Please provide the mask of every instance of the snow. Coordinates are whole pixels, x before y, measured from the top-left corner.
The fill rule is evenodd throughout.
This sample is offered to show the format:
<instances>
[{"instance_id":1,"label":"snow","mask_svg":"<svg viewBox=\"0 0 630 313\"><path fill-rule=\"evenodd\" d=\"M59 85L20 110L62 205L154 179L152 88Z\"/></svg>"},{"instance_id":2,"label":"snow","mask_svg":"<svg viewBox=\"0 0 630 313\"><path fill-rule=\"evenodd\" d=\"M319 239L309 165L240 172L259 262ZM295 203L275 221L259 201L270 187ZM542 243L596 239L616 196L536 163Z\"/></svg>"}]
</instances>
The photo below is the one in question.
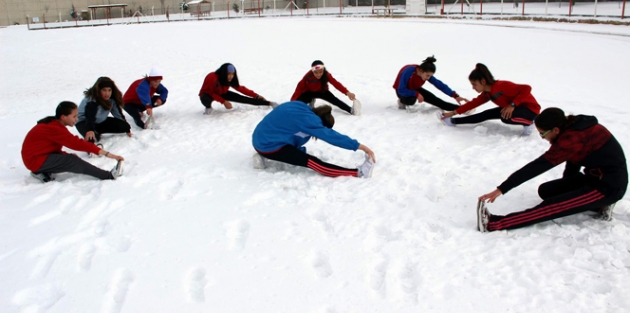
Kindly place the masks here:
<instances>
[{"instance_id":1,"label":"snow","mask_svg":"<svg viewBox=\"0 0 630 313\"><path fill-rule=\"evenodd\" d=\"M613 222L598 221L585 213L521 229L481 234L476 229L475 198L492 190L512 172L547 150L549 144L537 136L519 137L522 128L493 121L479 125L448 128L437 121L434 108L411 114L398 110L392 84L400 67L436 55L437 77L468 99L476 96L466 77L478 61L486 64L497 78L530 84L542 107L560 106L568 113L595 115L626 148L630 143L626 92L630 76L630 29L624 26L559 24L553 23L401 19L301 18L247 19L27 31L25 25L0 29L0 91L0 169L0 312L321 312L625 312L630 310L630 228L628 195L616 205ZM311 170L276 164L264 170L252 169L251 131L270 109L237 104L232 112L219 108L206 117L197 95L206 74L228 61L236 65L241 83L273 101L286 102L313 60L322 59L331 73L363 102L363 116L354 118L334 108L337 130L359 140L376 152L377 162L372 179L322 177ZM99 76L110 76L123 91L154 66L161 67L170 96L165 106L155 110L159 130L142 131L133 125L133 137L105 136L105 148L126 158L124 176L115 181L98 181L89 177L61 173L53 183L41 184L29 176L19 156L23 138L38 119L51 114L61 100L81 101L83 90L91 86ZM559 167L517 188L488 206L491 212L503 214L538 204L537 185L562 174ZM319 140L308 143L308 151L327 161L348 167L361 163L364 153L338 149ZM113 166L114 160L79 155L107 170ZM431 86L427 88L446 100L446 96Z\"/></svg>"}]
</instances>

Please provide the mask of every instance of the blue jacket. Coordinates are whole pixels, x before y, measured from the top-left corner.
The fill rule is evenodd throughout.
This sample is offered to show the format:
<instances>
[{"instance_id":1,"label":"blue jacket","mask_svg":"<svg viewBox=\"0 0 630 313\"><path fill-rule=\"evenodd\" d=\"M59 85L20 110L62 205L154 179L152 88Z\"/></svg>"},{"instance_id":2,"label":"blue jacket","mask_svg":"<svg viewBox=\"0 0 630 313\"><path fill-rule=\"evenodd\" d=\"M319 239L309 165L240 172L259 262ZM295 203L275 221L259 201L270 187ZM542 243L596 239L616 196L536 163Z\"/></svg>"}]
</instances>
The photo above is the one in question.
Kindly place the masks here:
<instances>
[{"instance_id":1,"label":"blue jacket","mask_svg":"<svg viewBox=\"0 0 630 313\"><path fill-rule=\"evenodd\" d=\"M405 97L416 97L420 88L424 85L425 81L416 74L416 65L407 65L401 69L393 86L399 95ZM454 98L458 96L456 92L454 91L447 85L434 76L431 76L428 81L430 83L445 94Z\"/></svg>"},{"instance_id":2,"label":"blue jacket","mask_svg":"<svg viewBox=\"0 0 630 313\"><path fill-rule=\"evenodd\" d=\"M111 112L113 117L118 119L125 120L124 116L121 109L114 100L110 98L108 101L112 104L111 110L106 110L102 107L94 100L86 97L81 102L78 108L78 122L86 121L86 127L88 131L94 131L96 123L97 125L105 121Z\"/></svg>"},{"instance_id":3,"label":"blue jacket","mask_svg":"<svg viewBox=\"0 0 630 313\"><path fill-rule=\"evenodd\" d=\"M304 152L307 150L302 146L307 143L311 137L316 137L332 145L349 150L357 150L360 145L358 141L337 132L324 126L320 117L315 114L308 105L299 101L292 101L280 105L265 116L255 129L252 136L252 144L257 151L264 153L269 153L274 152L286 145L291 145Z\"/></svg>"}]
</instances>

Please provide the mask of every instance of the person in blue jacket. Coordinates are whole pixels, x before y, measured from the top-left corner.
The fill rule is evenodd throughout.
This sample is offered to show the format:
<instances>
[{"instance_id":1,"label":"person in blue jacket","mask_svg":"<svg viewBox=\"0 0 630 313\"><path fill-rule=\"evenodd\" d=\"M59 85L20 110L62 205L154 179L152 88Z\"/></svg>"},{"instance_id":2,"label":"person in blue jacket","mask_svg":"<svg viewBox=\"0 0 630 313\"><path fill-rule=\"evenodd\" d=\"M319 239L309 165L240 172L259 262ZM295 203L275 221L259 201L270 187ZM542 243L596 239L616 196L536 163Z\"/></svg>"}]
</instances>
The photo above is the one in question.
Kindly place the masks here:
<instances>
[{"instance_id":1,"label":"person in blue jacket","mask_svg":"<svg viewBox=\"0 0 630 313\"><path fill-rule=\"evenodd\" d=\"M399 99L398 104L399 109L405 109L413 105L417 102L419 103L426 102L439 108L446 111L453 111L460 107L459 105L446 102L422 87L426 81L427 81L448 96L452 97L460 104L468 102L468 100L459 96L455 91L450 89L447 85L435 77L436 68L435 64L436 60L433 56L427 58L419 65L413 64L405 66L400 70L393 86Z\"/></svg>"},{"instance_id":2,"label":"person in blue jacket","mask_svg":"<svg viewBox=\"0 0 630 313\"><path fill-rule=\"evenodd\" d=\"M81 102L78 108L78 121L75 125L80 134L89 142L96 143L100 140L102 133L125 133L130 137L132 136L131 129L124 116L123 109L122 94L114 82L108 77L100 77L92 87L84 91L84 98ZM109 117L110 113L113 117Z\"/></svg>"},{"instance_id":3,"label":"person in blue jacket","mask_svg":"<svg viewBox=\"0 0 630 313\"><path fill-rule=\"evenodd\" d=\"M311 109L307 104L299 101L292 101L280 105L264 117L254 130L252 137L253 146L257 152L254 156L255 167L264 167L264 159L268 159L303 167L307 167L323 175L332 177L345 176L350 176L367 178L371 176L375 161L375 155L368 147L349 137L339 133L332 129L335 121L331 113L333 107L325 105ZM365 162L357 168L346 168L327 163L313 156L306 153L306 149L303 145L307 143L312 136L335 146L349 150L363 150L366 154Z\"/></svg>"}]
</instances>

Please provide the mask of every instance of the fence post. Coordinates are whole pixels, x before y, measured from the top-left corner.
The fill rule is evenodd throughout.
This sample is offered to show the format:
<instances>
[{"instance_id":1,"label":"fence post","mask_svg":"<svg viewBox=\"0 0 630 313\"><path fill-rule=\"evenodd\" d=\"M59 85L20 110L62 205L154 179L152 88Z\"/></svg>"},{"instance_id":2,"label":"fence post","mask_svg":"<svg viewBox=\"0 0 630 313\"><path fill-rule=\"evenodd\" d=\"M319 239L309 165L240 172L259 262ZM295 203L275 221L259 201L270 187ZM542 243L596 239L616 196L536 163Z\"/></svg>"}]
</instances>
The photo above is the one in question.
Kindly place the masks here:
<instances>
[{"instance_id":1,"label":"fence post","mask_svg":"<svg viewBox=\"0 0 630 313\"><path fill-rule=\"evenodd\" d=\"M258 0L258 16L261 17L261 13L260 0Z\"/></svg>"},{"instance_id":2,"label":"fence post","mask_svg":"<svg viewBox=\"0 0 630 313\"><path fill-rule=\"evenodd\" d=\"M46 27L46 23L45 14L43 14L43 28L46 29L48 29Z\"/></svg>"},{"instance_id":3,"label":"fence post","mask_svg":"<svg viewBox=\"0 0 630 313\"><path fill-rule=\"evenodd\" d=\"M568 16L571 17L572 12L573 0L570 0L569 5L569 12Z\"/></svg>"},{"instance_id":4,"label":"fence post","mask_svg":"<svg viewBox=\"0 0 630 313\"><path fill-rule=\"evenodd\" d=\"M230 17L230 3L228 0L227 5L228 20Z\"/></svg>"},{"instance_id":5,"label":"fence post","mask_svg":"<svg viewBox=\"0 0 630 313\"><path fill-rule=\"evenodd\" d=\"M525 4L525 0L523 0L522 3L522 16L524 16Z\"/></svg>"},{"instance_id":6,"label":"fence post","mask_svg":"<svg viewBox=\"0 0 630 313\"><path fill-rule=\"evenodd\" d=\"M166 11L167 22L170 22L170 16L169 11L170 5L168 5Z\"/></svg>"},{"instance_id":7,"label":"fence post","mask_svg":"<svg viewBox=\"0 0 630 313\"><path fill-rule=\"evenodd\" d=\"M444 7L445 3L444 1L446 0L442 0L441 3L440 15L444 15Z\"/></svg>"},{"instance_id":8,"label":"fence post","mask_svg":"<svg viewBox=\"0 0 630 313\"><path fill-rule=\"evenodd\" d=\"M26 19L27 29L30 30L30 24L29 17L27 14Z\"/></svg>"},{"instance_id":9,"label":"fence post","mask_svg":"<svg viewBox=\"0 0 630 313\"><path fill-rule=\"evenodd\" d=\"M308 17L309 13L309 4L308 0L306 0L306 14Z\"/></svg>"},{"instance_id":10,"label":"fence post","mask_svg":"<svg viewBox=\"0 0 630 313\"><path fill-rule=\"evenodd\" d=\"M463 15L463 5L464 1L461 1L461 5L460 14Z\"/></svg>"},{"instance_id":11,"label":"fence post","mask_svg":"<svg viewBox=\"0 0 630 313\"><path fill-rule=\"evenodd\" d=\"M339 0L339 3L340 15L342 15L342 2L343 1ZM624 2L624 6L625 8L625 4Z\"/></svg>"},{"instance_id":12,"label":"fence post","mask_svg":"<svg viewBox=\"0 0 630 313\"><path fill-rule=\"evenodd\" d=\"M480 0L480 16L484 15L483 14L483 0Z\"/></svg>"},{"instance_id":13,"label":"fence post","mask_svg":"<svg viewBox=\"0 0 630 313\"><path fill-rule=\"evenodd\" d=\"M626 0L624 0L623 3L621 18L622 19L624 19L625 11Z\"/></svg>"}]
</instances>

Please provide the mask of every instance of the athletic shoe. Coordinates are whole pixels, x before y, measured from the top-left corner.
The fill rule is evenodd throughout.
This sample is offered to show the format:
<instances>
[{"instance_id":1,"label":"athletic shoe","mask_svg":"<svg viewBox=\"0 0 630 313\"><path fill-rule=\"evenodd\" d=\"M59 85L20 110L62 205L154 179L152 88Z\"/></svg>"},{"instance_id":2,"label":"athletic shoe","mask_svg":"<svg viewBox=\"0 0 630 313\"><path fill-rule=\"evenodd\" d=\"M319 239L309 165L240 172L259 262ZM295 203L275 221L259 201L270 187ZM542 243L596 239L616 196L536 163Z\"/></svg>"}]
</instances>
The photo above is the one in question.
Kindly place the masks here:
<instances>
[{"instance_id":1,"label":"athletic shoe","mask_svg":"<svg viewBox=\"0 0 630 313\"><path fill-rule=\"evenodd\" d=\"M145 129L156 129L155 125L154 124L154 119L152 115L148 115L145 122Z\"/></svg>"},{"instance_id":2,"label":"athletic shoe","mask_svg":"<svg viewBox=\"0 0 630 313\"><path fill-rule=\"evenodd\" d=\"M353 105L351 109L351 115L358 116L360 116L362 112L362 105L360 101L356 99L354 100L353 101Z\"/></svg>"},{"instance_id":3,"label":"athletic shoe","mask_svg":"<svg viewBox=\"0 0 630 313\"><path fill-rule=\"evenodd\" d=\"M315 107L315 103L316 99L312 99L309 103L308 105L312 108L310 109L314 109Z\"/></svg>"},{"instance_id":4,"label":"athletic shoe","mask_svg":"<svg viewBox=\"0 0 630 313\"><path fill-rule=\"evenodd\" d=\"M600 212L601 214L600 218L605 221L611 221L613 217L613 211L616 204L617 203L613 203L613 204L608 205L601 208Z\"/></svg>"},{"instance_id":5,"label":"athletic shoe","mask_svg":"<svg viewBox=\"0 0 630 313\"><path fill-rule=\"evenodd\" d=\"M29 174L43 183L48 183L46 182L54 181L55 179L51 174L47 173L40 173L36 174L32 172Z\"/></svg>"},{"instance_id":6,"label":"athletic shoe","mask_svg":"<svg viewBox=\"0 0 630 313\"><path fill-rule=\"evenodd\" d=\"M406 105L401 102L400 100L397 101L398 109L405 110L406 110Z\"/></svg>"},{"instance_id":7,"label":"athletic shoe","mask_svg":"<svg viewBox=\"0 0 630 313\"><path fill-rule=\"evenodd\" d=\"M255 153L252 157L254 170L255 169L264 169L266 168L266 164L265 159L263 156L258 153Z\"/></svg>"},{"instance_id":8,"label":"athletic shoe","mask_svg":"<svg viewBox=\"0 0 630 313\"><path fill-rule=\"evenodd\" d=\"M489 224L489 219L490 215L485 206L485 202L483 201L478 201L477 208L477 218L478 230L483 233L488 231L487 228L488 222Z\"/></svg>"},{"instance_id":9,"label":"athletic shoe","mask_svg":"<svg viewBox=\"0 0 630 313\"><path fill-rule=\"evenodd\" d=\"M436 114L438 118L443 124L447 126L451 126L454 127L455 125L452 121L451 117L445 118L443 118L443 113L441 112L437 112L437 114Z\"/></svg>"},{"instance_id":10,"label":"athletic shoe","mask_svg":"<svg viewBox=\"0 0 630 313\"><path fill-rule=\"evenodd\" d=\"M524 127L522 132L521 135L521 136L526 137L531 135L535 127L535 126L533 123L527 126L522 126Z\"/></svg>"},{"instance_id":11,"label":"athletic shoe","mask_svg":"<svg viewBox=\"0 0 630 313\"><path fill-rule=\"evenodd\" d=\"M115 166L114 166L110 172L112 175L114 179L116 179L121 176L123 175L123 161L119 160Z\"/></svg>"},{"instance_id":12,"label":"athletic shoe","mask_svg":"<svg viewBox=\"0 0 630 313\"><path fill-rule=\"evenodd\" d=\"M88 153L88 157L93 158L99 157L100 155L98 154ZM104 148L103 144L99 143L94 144L100 149L104 149Z\"/></svg>"},{"instance_id":13,"label":"athletic shoe","mask_svg":"<svg viewBox=\"0 0 630 313\"><path fill-rule=\"evenodd\" d=\"M374 162L370 159L369 155L365 155L365 159L364 163L357 168L358 170L358 177L363 178L371 178L374 167Z\"/></svg>"},{"instance_id":14,"label":"athletic shoe","mask_svg":"<svg viewBox=\"0 0 630 313\"><path fill-rule=\"evenodd\" d=\"M211 114L213 110L212 108L207 108L205 109L203 114L206 115L211 115Z\"/></svg>"},{"instance_id":15,"label":"athletic shoe","mask_svg":"<svg viewBox=\"0 0 630 313\"><path fill-rule=\"evenodd\" d=\"M270 105L272 108L273 109L277 108L279 105L277 102L270 102Z\"/></svg>"}]
</instances>

